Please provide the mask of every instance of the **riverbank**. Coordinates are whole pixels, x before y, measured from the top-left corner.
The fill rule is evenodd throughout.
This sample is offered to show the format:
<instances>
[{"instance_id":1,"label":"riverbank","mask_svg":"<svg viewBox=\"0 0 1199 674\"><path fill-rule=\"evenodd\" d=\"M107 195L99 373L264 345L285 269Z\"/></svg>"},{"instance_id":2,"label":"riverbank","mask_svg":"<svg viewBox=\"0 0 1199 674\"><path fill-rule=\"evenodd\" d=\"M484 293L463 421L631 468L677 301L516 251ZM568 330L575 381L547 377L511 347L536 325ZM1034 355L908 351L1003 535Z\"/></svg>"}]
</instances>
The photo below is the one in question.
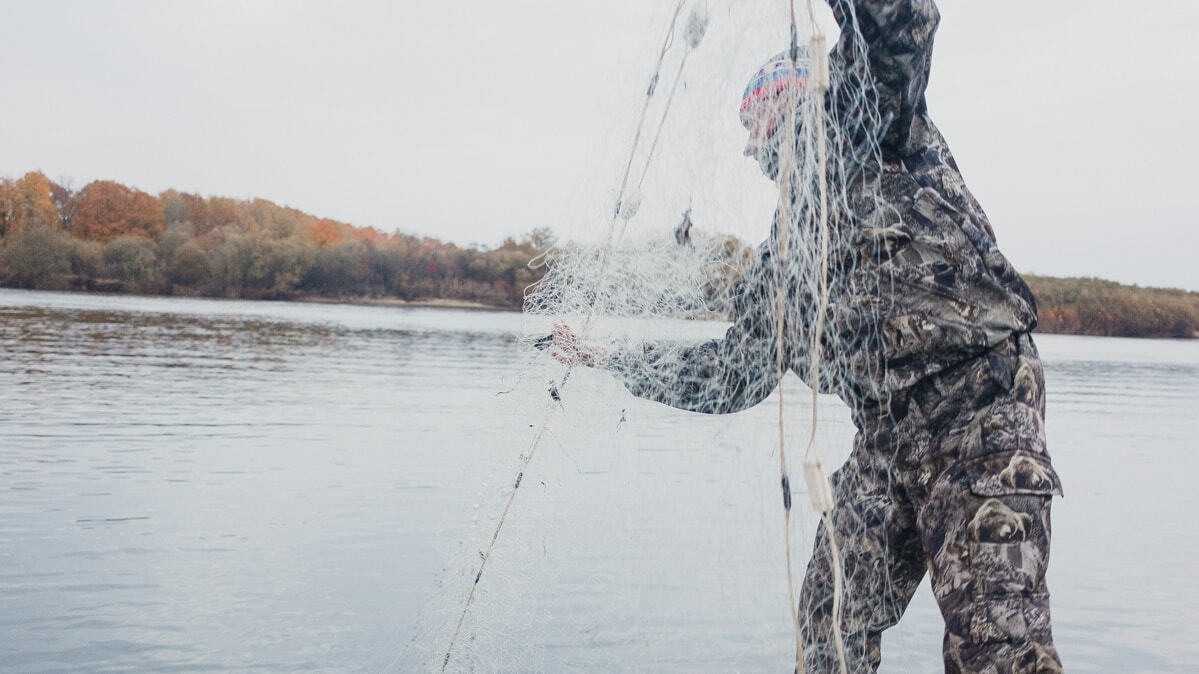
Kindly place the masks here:
<instances>
[{"instance_id":1,"label":"riverbank","mask_svg":"<svg viewBox=\"0 0 1199 674\"><path fill-rule=\"evenodd\" d=\"M1097 336L1199 339L1199 293L1180 289L1150 288L1123 284L1096 278L1060 278L1028 274L1024 276L1038 303L1038 332Z\"/></svg>"},{"instance_id":2,"label":"riverbank","mask_svg":"<svg viewBox=\"0 0 1199 674\"><path fill-rule=\"evenodd\" d=\"M1199 293L1170 289L1140 288L1097 279L1066 279L1026 274L1026 279L1038 301L1039 324L1036 333L1050 334L1122 337L1184 339L1199 339ZM175 288L169 293L144 293L122 292L119 282L99 282L92 288L83 287L76 280L63 277L45 289L99 295L142 295L150 297L192 297L214 299L237 299L282 302L411 308L435 308L514 313L521 312L518 306L447 297L428 297L409 299L391 296L338 296L309 293L271 294L231 297L200 293L188 288Z\"/></svg>"},{"instance_id":3,"label":"riverbank","mask_svg":"<svg viewBox=\"0 0 1199 674\"><path fill-rule=\"evenodd\" d=\"M294 297L283 300L300 302L330 304L345 304L365 306L376 306L410 308L420 307L491 311L519 312L520 310L512 307L467 300L448 298L428 298L416 300L407 300L390 297L332 297L312 295Z\"/></svg>"}]
</instances>

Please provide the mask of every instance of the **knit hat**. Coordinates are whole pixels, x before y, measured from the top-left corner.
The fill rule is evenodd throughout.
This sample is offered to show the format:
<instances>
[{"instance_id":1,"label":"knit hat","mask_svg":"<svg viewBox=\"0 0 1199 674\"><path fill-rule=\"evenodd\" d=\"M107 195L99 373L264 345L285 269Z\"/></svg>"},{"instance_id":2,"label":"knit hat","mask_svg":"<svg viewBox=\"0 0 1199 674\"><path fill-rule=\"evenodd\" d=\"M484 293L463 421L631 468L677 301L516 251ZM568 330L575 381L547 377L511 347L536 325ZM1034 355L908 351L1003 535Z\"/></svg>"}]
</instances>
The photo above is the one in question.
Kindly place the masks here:
<instances>
[{"instance_id":1,"label":"knit hat","mask_svg":"<svg viewBox=\"0 0 1199 674\"><path fill-rule=\"evenodd\" d=\"M806 46L799 46L796 62L792 62L789 52L785 51L773 57L753 76L745 90L740 108L740 117L743 125L749 128L763 103L774 100L783 92L793 86L798 86L801 91L806 91L811 63Z\"/></svg>"}]
</instances>

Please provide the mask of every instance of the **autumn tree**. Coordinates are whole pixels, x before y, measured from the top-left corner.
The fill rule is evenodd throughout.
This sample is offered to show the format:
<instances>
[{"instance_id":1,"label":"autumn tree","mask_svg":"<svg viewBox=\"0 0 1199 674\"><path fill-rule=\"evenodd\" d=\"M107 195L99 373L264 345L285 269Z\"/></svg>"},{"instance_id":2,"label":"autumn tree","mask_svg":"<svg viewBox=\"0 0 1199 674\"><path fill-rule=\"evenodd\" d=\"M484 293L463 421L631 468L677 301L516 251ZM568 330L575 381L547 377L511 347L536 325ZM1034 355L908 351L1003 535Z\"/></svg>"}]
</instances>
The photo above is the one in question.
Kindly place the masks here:
<instances>
[{"instance_id":1,"label":"autumn tree","mask_svg":"<svg viewBox=\"0 0 1199 674\"><path fill-rule=\"evenodd\" d=\"M71 208L71 201L74 195L70 179L64 179L62 184L52 181L50 183L51 200L57 210L62 229L69 231L73 215Z\"/></svg>"},{"instance_id":2,"label":"autumn tree","mask_svg":"<svg viewBox=\"0 0 1199 674\"><path fill-rule=\"evenodd\" d=\"M61 228L59 212L54 202L52 191L53 183L39 171L31 171L16 181L4 180L0 187L0 236L12 234L36 226L56 230Z\"/></svg>"},{"instance_id":3,"label":"autumn tree","mask_svg":"<svg viewBox=\"0 0 1199 674\"><path fill-rule=\"evenodd\" d=\"M380 231L373 227L368 226L364 227L353 227L353 236L374 246L388 246L392 241L393 237Z\"/></svg>"},{"instance_id":4,"label":"autumn tree","mask_svg":"<svg viewBox=\"0 0 1199 674\"><path fill-rule=\"evenodd\" d=\"M255 199L247 205L246 210L255 229L275 239L282 239L293 236L303 235L307 229L317 219L312 216L293 208L280 206L266 199Z\"/></svg>"},{"instance_id":5,"label":"autumn tree","mask_svg":"<svg viewBox=\"0 0 1199 674\"><path fill-rule=\"evenodd\" d=\"M310 224L304 233L317 247L323 249L329 246L337 244L347 239L344 225L331 220L321 219Z\"/></svg>"},{"instance_id":6,"label":"autumn tree","mask_svg":"<svg viewBox=\"0 0 1199 674\"><path fill-rule=\"evenodd\" d=\"M12 207L15 191L15 181L6 177L0 177L0 237L5 236L12 227L12 223L14 219Z\"/></svg>"},{"instance_id":7,"label":"autumn tree","mask_svg":"<svg viewBox=\"0 0 1199 674\"><path fill-rule=\"evenodd\" d=\"M164 232L165 218L163 207L157 199L150 195L112 181L93 181L78 192L72 200L72 233L81 238L108 242L120 236L138 236L155 240Z\"/></svg>"},{"instance_id":8,"label":"autumn tree","mask_svg":"<svg viewBox=\"0 0 1199 674\"><path fill-rule=\"evenodd\" d=\"M203 235L209 231L208 212L207 204L203 198L196 194L182 193L173 189L169 189L160 193L158 198L163 208L165 226L189 224L196 235Z\"/></svg>"},{"instance_id":9,"label":"autumn tree","mask_svg":"<svg viewBox=\"0 0 1199 674\"><path fill-rule=\"evenodd\" d=\"M250 220L249 216L245 211L245 206L244 202L225 197L211 197L206 202L208 215L206 227L197 230L206 232L233 225L246 228Z\"/></svg>"}]
</instances>

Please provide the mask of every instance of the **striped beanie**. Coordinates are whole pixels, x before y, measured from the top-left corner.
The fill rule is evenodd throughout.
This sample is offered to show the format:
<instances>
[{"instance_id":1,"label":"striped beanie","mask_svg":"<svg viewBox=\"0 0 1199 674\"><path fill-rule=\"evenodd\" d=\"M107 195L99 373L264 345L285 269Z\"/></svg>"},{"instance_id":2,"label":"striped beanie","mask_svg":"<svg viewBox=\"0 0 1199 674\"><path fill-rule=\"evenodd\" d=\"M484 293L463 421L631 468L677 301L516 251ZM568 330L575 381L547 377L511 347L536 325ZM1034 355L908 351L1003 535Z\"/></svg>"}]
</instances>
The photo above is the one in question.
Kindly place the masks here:
<instances>
[{"instance_id":1,"label":"striped beanie","mask_svg":"<svg viewBox=\"0 0 1199 674\"><path fill-rule=\"evenodd\" d=\"M773 57L753 76L745 90L740 108L740 116L743 126L750 127L761 103L775 99L780 94L795 84L802 90L806 90L809 75L810 63L807 46L799 46L798 57L793 65L789 52L785 51Z\"/></svg>"}]
</instances>

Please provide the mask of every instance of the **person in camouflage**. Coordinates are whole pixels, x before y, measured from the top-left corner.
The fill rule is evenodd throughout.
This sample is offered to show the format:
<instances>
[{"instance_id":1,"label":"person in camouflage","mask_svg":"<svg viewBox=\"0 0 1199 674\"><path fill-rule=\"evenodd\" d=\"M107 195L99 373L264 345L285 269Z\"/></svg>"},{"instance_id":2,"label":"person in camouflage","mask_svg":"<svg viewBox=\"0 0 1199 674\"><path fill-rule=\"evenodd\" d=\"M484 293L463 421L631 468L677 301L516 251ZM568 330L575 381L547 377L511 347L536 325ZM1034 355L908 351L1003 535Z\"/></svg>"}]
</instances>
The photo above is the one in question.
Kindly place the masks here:
<instances>
[{"instance_id":1,"label":"person in camouflage","mask_svg":"<svg viewBox=\"0 0 1199 674\"><path fill-rule=\"evenodd\" d=\"M830 255L830 296L818 387L838 394L850 408L857 433L849 460L831 476L835 505L831 515L846 578L840 625L850 672L877 671L882 631L897 623L927 569L945 622L943 649L946 672L1060 672L1061 665L1052 640L1045 574L1049 555L1051 497L1062 489L1046 451L1043 372L1030 332L1036 325L1035 301L1027 286L998 249L987 216L967 189L945 141L927 114L924 94L939 14L932 0L829 0L843 35L829 59L836 86L826 102L830 119L848 119L854 82L873 81L879 115L878 150L845 177L853 219ZM579 342L561 325L554 332L560 360L610 369L635 395L687 410L713 414L733 413L760 402L778 385L777 336L781 333L785 367L809 382L808 351L816 304L793 265L780 264L780 216L776 214L774 232L735 293L733 323L723 338L698 345L651 344L607 355ZM827 533L822 526L799 598L805 671L834 672L840 668L832 637L833 572ZM782 92L806 71L781 54L758 73L746 93L741 116L751 134L748 151L778 181ZM776 294L781 286L786 295L783 316L777 316ZM868 49L854 51L855 28ZM776 77L780 65L789 77Z\"/></svg>"}]
</instances>

